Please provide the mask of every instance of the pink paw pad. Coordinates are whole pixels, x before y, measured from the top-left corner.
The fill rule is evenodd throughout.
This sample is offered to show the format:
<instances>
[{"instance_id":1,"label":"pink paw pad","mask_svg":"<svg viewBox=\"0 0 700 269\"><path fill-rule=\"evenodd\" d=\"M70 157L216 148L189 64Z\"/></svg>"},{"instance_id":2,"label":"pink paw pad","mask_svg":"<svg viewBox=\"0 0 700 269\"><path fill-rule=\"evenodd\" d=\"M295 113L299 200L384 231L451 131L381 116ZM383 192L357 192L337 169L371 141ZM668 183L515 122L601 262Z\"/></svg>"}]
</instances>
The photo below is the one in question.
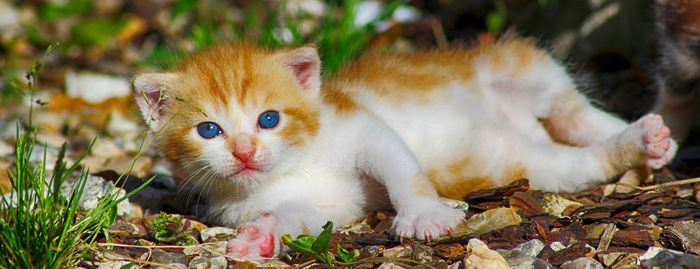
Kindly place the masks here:
<instances>
[{"instance_id":1,"label":"pink paw pad","mask_svg":"<svg viewBox=\"0 0 700 269\"><path fill-rule=\"evenodd\" d=\"M229 240L227 246L227 255L243 258L256 258L260 257L269 258L273 256L275 251L275 240L274 227L276 223L274 216L268 213L263 213L255 221L240 225L236 238Z\"/></svg>"},{"instance_id":2,"label":"pink paw pad","mask_svg":"<svg viewBox=\"0 0 700 269\"><path fill-rule=\"evenodd\" d=\"M669 163L675 152L675 148L676 146L670 137L670 129L665 125L661 116L654 114L649 114L641 119L642 133L642 139L644 146L644 152L646 156L646 165L651 168L657 169Z\"/></svg>"}]
</instances>

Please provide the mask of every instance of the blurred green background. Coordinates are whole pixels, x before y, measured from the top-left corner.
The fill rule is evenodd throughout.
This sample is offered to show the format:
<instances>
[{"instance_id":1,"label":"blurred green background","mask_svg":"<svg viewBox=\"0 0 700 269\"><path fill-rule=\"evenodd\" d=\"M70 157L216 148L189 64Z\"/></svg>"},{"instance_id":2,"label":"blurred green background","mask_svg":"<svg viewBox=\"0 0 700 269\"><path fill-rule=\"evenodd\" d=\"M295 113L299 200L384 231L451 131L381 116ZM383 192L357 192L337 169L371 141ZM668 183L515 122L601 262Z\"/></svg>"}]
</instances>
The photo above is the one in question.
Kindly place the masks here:
<instances>
[{"instance_id":1,"label":"blurred green background","mask_svg":"<svg viewBox=\"0 0 700 269\"><path fill-rule=\"evenodd\" d=\"M452 46L466 46L478 40L491 40L502 32L513 31L524 36L531 36L569 66L579 79L584 91L602 107L629 119L636 118L650 109L655 92L650 76L655 65L655 47L652 6L651 1L633 0L587 0L567 1L559 0L373 1L265 0L261 1L113 0L46 0L15 1L1 0L0 5L0 86L4 103L17 96L17 85L24 82L24 73L50 44L59 43L56 51L45 60L40 79L42 87L59 91L64 89L66 71L85 71L126 76L147 69L164 68L176 63L181 56L219 41L243 40L252 41L268 47L287 46L314 43L320 48L324 65L324 74L331 74L343 63L365 50L397 50L406 51Z\"/></svg>"}]
</instances>

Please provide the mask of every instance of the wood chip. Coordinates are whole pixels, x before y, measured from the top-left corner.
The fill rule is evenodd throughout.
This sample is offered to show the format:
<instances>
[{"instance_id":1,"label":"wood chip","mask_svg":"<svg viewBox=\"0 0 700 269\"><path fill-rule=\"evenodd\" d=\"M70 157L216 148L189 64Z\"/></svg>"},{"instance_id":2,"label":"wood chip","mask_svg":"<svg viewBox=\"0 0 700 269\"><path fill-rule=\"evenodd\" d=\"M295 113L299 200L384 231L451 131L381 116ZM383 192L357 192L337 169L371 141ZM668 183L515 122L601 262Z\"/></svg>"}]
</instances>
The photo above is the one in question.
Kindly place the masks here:
<instances>
[{"instance_id":1,"label":"wood chip","mask_svg":"<svg viewBox=\"0 0 700 269\"><path fill-rule=\"evenodd\" d=\"M510 197L509 201L510 207L518 209L520 214L525 217L529 217L534 216L546 214L545 210L541 206L538 202L538 198L542 198L542 193L538 192L516 192Z\"/></svg>"},{"instance_id":2,"label":"wood chip","mask_svg":"<svg viewBox=\"0 0 700 269\"><path fill-rule=\"evenodd\" d=\"M604 230L602 235L600 238L597 249L597 252L602 252L607 250L611 243L614 236L619 229L617 228L615 224L608 224Z\"/></svg>"},{"instance_id":3,"label":"wood chip","mask_svg":"<svg viewBox=\"0 0 700 269\"><path fill-rule=\"evenodd\" d=\"M453 260L461 258L466 253L466 249L461 244L455 243L451 243L453 244L444 244L433 247L433 249L436 255L443 258Z\"/></svg>"},{"instance_id":4,"label":"wood chip","mask_svg":"<svg viewBox=\"0 0 700 269\"><path fill-rule=\"evenodd\" d=\"M464 200L471 203L482 201L502 201L504 197L510 196L517 192L524 192L529 190L529 181L526 179L521 179L513 182L506 186L483 190L472 192L468 194L464 197Z\"/></svg>"}]
</instances>

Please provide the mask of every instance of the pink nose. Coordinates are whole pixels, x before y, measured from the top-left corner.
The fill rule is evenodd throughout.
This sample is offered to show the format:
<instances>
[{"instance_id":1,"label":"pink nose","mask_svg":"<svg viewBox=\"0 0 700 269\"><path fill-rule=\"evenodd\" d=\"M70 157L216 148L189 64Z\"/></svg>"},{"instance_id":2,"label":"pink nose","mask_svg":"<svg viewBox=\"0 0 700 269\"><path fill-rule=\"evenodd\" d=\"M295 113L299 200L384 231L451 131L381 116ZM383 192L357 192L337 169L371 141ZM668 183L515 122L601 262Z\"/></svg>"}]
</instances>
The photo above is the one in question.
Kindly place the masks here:
<instances>
[{"instance_id":1,"label":"pink nose","mask_svg":"<svg viewBox=\"0 0 700 269\"><path fill-rule=\"evenodd\" d=\"M254 148L253 150L243 151L234 151L233 153L234 157L235 157L242 162L246 162L250 161L255 153L255 152Z\"/></svg>"}]
</instances>

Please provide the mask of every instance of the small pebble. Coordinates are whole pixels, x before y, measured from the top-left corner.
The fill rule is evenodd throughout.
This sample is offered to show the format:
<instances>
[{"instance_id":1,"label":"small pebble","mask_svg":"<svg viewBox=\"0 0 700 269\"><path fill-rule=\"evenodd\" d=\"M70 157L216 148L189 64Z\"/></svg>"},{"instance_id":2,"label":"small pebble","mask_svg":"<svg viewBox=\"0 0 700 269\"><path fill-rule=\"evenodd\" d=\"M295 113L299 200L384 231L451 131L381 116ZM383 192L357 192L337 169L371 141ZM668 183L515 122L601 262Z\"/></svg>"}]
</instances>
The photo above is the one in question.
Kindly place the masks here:
<instances>
[{"instance_id":1,"label":"small pebble","mask_svg":"<svg viewBox=\"0 0 700 269\"><path fill-rule=\"evenodd\" d=\"M572 261L568 261L562 264L560 268L563 269L604 269L603 265L599 262L592 258L586 257L582 257L576 259Z\"/></svg>"}]
</instances>

